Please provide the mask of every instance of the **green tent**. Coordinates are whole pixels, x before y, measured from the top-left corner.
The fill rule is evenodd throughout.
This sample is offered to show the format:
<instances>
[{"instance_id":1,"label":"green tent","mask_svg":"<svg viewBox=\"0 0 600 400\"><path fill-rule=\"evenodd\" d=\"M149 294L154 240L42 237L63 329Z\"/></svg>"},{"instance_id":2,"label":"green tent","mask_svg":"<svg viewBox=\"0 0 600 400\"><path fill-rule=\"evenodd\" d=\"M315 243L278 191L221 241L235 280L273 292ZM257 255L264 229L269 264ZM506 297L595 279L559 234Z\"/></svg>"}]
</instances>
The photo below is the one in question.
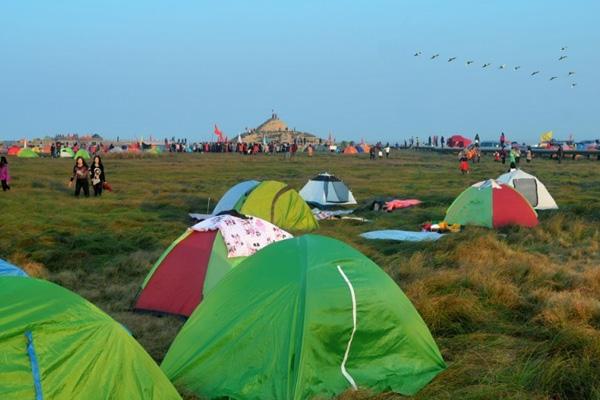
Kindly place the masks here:
<instances>
[{"instance_id":1,"label":"green tent","mask_svg":"<svg viewBox=\"0 0 600 400\"><path fill-rule=\"evenodd\" d=\"M91 158L91 157L88 151L84 149L79 149L75 154L75 159L79 157L81 157L85 160L90 160Z\"/></svg>"},{"instance_id":2,"label":"green tent","mask_svg":"<svg viewBox=\"0 0 600 400\"><path fill-rule=\"evenodd\" d=\"M264 181L259 184L246 196L241 197L235 209L239 209L241 214L255 216L266 220L284 229L299 230L312 230L318 228L318 224L312 213L310 208L307 204L297 192L289 186L281 182L275 181Z\"/></svg>"},{"instance_id":3,"label":"green tent","mask_svg":"<svg viewBox=\"0 0 600 400\"><path fill-rule=\"evenodd\" d=\"M18 152L17 156L20 158L38 158L39 156L37 153L30 148L23 148Z\"/></svg>"},{"instance_id":4,"label":"green tent","mask_svg":"<svg viewBox=\"0 0 600 400\"><path fill-rule=\"evenodd\" d=\"M154 146L156 147L153 147L147 151L148 154L152 154L157 155L162 154L162 150L158 147Z\"/></svg>"},{"instance_id":5,"label":"green tent","mask_svg":"<svg viewBox=\"0 0 600 400\"><path fill-rule=\"evenodd\" d=\"M239 264L214 288L191 316L174 341L161 366L173 382L201 397L212 398L226 396L241 399L305 399L317 397L330 397L355 387L367 388L377 392L390 390L405 395L415 394L445 368L445 363L427 327L409 300L391 278L373 262L356 250L338 240L316 235L307 235L272 244Z\"/></svg>"},{"instance_id":6,"label":"green tent","mask_svg":"<svg viewBox=\"0 0 600 400\"><path fill-rule=\"evenodd\" d=\"M63 158L73 158L75 155L74 151L71 148L67 147L63 147L60 151L60 157Z\"/></svg>"},{"instance_id":7,"label":"green tent","mask_svg":"<svg viewBox=\"0 0 600 400\"><path fill-rule=\"evenodd\" d=\"M151 358L123 327L99 309L79 296L57 285L41 280L18 277L0 277L0 398L4 400L29 399L180 399L179 394Z\"/></svg>"}]
</instances>

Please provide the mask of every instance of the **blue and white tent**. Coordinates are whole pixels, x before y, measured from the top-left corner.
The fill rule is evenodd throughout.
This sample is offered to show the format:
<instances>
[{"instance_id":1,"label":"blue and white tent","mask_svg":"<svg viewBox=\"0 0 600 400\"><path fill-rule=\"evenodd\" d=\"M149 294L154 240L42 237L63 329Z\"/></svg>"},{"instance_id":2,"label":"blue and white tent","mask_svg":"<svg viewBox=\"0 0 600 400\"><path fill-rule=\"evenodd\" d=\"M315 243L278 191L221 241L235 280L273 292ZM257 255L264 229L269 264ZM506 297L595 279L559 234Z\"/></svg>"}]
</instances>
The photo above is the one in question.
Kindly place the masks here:
<instances>
[{"instance_id":1,"label":"blue and white tent","mask_svg":"<svg viewBox=\"0 0 600 400\"><path fill-rule=\"evenodd\" d=\"M320 207L327 207L339 205L352 205L357 203L352 193L342 180L328 173L322 173L309 180L299 193L302 198L308 203Z\"/></svg>"},{"instance_id":2,"label":"blue and white tent","mask_svg":"<svg viewBox=\"0 0 600 400\"><path fill-rule=\"evenodd\" d=\"M3 276L11 276L28 277L28 276L23 270L16 266L1 259L0 260L0 277Z\"/></svg>"}]
</instances>

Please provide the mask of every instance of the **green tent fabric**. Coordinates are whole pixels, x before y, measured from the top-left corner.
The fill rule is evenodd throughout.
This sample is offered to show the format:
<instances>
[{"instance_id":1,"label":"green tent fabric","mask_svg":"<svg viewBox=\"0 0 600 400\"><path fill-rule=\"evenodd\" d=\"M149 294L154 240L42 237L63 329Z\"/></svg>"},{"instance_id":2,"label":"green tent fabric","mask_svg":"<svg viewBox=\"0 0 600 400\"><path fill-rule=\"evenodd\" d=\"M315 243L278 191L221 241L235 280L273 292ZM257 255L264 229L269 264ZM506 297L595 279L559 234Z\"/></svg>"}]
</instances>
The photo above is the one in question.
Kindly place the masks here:
<instances>
[{"instance_id":1,"label":"green tent fabric","mask_svg":"<svg viewBox=\"0 0 600 400\"><path fill-rule=\"evenodd\" d=\"M17 157L22 158L38 158L39 156L37 153L30 148L23 148L18 152Z\"/></svg>"},{"instance_id":2,"label":"green tent fabric","mask_svg":"<svg viewBox=\"0 0 600 400\"><path fill-rule=\"evenodd\" d=\"M74 150L73 152L72 148L67 147L63 147L60 151L60 157L63 158L73 158L75 155Z\"/></svg>"},{"instance_id":3,"label":"green tent fabric","mask_svg":"<svg viewBox=\"0 0 600 400\"><path fill-rule=\"evenodd\" d=\"M272 244L239 264L215 287L188 320L174 341L161 366L172 382L204 398L228 396L237 399L306 399L318 397L331 397L353 387L366 388L379 392L389 390L406 395L415 394L445 368L445 363L427 327L409 300L391 278L373 262L356 250L338 240L316 235L308 235Z\"/></svg>"},{"instance_id":4,"label":"green tent fabric","mask_svg":"<svg viewBox=\"0 0 600 400\"><path fill-rule=\"evenodd\" d=\"M179 394L152 359L123 327L99 309L79 296L61 287L46 281L16 277L0 277L0 399L6 400L29 399L123 399L180 399Z\"/></svg>"},{"instance_id":5,"label":"green tent fabric","mask_svg":"<svg viewBox=\"0 0 600 400\"><path fill-rule=\"evenodd\" d=\"M91 157L88 151L84 149L79 149L75 154L75 158L81 157L85 160L90 160L91 158Z\"/></svg>"},{"instance_id":6,"label":"green tent fabric","mask_svg":"<svg viewBox=\"0 0 600 400\"><path fill-rule=\"evenodd\" d=\"M276 181L263 181L250 192L246 197L242 197L235 208L242 214L255 216L266 220L284 229L295 230L312 230L318 228L318 223L314 217L309 206L296 191L284 183Z\"/></svg>"},{"instance_id":7,"label":"green tent fabric","mask_svg":"<svg viewBox=\"0 0 600 400\"><path fill-rule=\"evenodd\" d=\"M162 154L162 150L158 147L153 147L147 151L147 153L157 155Z\"/></svg>"}]
</instances>

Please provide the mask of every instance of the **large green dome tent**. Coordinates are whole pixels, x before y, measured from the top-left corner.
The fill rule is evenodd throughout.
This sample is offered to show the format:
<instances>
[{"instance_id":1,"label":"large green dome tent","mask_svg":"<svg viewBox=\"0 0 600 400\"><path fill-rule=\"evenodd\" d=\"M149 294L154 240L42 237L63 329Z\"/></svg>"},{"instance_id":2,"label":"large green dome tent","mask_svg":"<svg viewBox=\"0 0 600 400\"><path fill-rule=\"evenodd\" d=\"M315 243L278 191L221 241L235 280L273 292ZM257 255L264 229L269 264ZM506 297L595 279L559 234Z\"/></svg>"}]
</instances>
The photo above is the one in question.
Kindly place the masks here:
<instances>
[{"instance_id":1,"label":"large green dome tent","mask_svg":"<svg viewBox=\"0 0 600 400\"><path fill-rule=\"evenodd\" d=\"M179 394L152 359L123 327L102 311L76 294L49 282L30 278L3 276L0 280L0 347L2 351L0 358L0 398L4 400L39 399L69 400L76 399L107 399L116 400L143 399L180 399Z\"/></svg>"},{"instance_id":2,"label":"large green dome tent","mask_svg":"<svg viewBox=\"0 0 600 400\"><path fill-rule=\"evenodd\" d=\"M426 325L409 300L391 278L372 261L353 248L337 240L317 235L306 235L270 245L238 265L216 286L191 316L174 341L161 366L173 382L203 398L228 397L239 399L301 399L332 397L351 388L367 388L376 392L389 390L406 395L415 394L445 368L445 363Z\"/></svg>"}]
</instances>

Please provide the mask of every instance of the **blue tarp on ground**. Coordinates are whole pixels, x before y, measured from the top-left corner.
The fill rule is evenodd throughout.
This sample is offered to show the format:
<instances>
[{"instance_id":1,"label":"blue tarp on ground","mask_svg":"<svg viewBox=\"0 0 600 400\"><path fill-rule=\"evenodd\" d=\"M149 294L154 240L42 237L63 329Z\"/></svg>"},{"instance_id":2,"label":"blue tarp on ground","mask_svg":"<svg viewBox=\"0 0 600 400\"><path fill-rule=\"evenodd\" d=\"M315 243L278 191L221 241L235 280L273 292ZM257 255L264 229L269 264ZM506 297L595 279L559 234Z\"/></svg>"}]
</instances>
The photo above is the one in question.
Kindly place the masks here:
<instances>
[{"instance_id":1,"label":"blue tarp on ground","mask_svg":"<svg viewBox=\"0 0 600 400\"><path fill-rule=\"evenodd\" d=\"M420 232L397 230L382 230L378 231L373 231L364 233L359 236L368 239L392 240L401 241L428 241L437 240L444 235L438 233L432 232Z\"/></svg>"},{"instance_id":2,"label":"blue tarp on ground","mask_svg":"<svg viewBox=\"0 0 600 400\"><path fill-rule=\"evenodd\" d=\"M1 259L0 260L0 276L19 276L26 277L28 276L23 270L16 266Z\"/></svg>"}]
</instances>

